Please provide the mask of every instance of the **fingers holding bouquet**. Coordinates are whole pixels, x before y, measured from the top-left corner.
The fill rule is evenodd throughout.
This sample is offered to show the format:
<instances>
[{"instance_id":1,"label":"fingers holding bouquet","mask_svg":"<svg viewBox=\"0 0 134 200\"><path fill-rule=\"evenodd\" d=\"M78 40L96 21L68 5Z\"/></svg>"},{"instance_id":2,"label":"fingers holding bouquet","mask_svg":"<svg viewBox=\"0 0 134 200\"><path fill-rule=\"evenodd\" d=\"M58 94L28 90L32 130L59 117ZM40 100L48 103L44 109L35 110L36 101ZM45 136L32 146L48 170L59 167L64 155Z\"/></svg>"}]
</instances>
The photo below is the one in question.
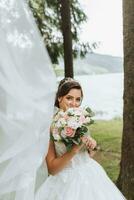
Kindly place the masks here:
<instances>
[{"instance_id":1,"label":"fingers holding bouquet","mask_svg":"<svg viewBox=\"0 0 134 200\"><path fill-rule=\"evenodd\" d=\"M84 144L85 144L88 150L94 150L96 148L97 144L96 139L95 141L92 137L84 135L84 136L81 137L81 139L83 143Z\"/></svg>"},{"instance_id":2,"label":"fingers holding bouquet","mask_svg":"<svg viewBox=\"0 0 134 200\"><path fill-rule=\"evenodd\" d=\"M96 139L95 141L92 137L84 135L84 136L81 137L82 144L81 142L79 145L77 144L78 145L74 144L72 148L75 153L77 153L82 149L84 148L82 147L86 147L87 150L91 152L93 150L96 148L97 144Z\"/></svg>"}]
</instances>

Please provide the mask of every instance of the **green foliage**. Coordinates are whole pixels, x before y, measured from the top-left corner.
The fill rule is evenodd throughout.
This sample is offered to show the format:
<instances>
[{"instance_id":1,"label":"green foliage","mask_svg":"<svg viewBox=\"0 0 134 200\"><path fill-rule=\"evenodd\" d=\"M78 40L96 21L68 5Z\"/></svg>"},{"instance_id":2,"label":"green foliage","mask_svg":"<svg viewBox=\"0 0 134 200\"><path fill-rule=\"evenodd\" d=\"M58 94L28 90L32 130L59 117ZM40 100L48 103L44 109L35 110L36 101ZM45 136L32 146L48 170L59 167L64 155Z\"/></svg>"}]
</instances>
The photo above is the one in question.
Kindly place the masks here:
<instances>
[{"instance_id":1,"label":"green foliage","mask_svg":"<svg viewBox=\"0 0 134 200\"><path fill-rule=\"evenodd\" d=\"M63 40L61 26L61 21L60 6L61 8L60 0L29 0L29 5L32 11L44 40L49 54L51 58L53 64L58 64L58 58L63 57L64 52L63 49ZM82 58L83 57L85 56L87 52L92 51L92 50L91 46L87 43L81 43L79 40L79 33L81 25L87 20L87 16L86 16L77 0L71 0L71 5L70 9L71 13L72 36L73 44L73 57L76 58L79 54ZM93 46L95 45L94 43Z\"/></svg>"}]
</instances>

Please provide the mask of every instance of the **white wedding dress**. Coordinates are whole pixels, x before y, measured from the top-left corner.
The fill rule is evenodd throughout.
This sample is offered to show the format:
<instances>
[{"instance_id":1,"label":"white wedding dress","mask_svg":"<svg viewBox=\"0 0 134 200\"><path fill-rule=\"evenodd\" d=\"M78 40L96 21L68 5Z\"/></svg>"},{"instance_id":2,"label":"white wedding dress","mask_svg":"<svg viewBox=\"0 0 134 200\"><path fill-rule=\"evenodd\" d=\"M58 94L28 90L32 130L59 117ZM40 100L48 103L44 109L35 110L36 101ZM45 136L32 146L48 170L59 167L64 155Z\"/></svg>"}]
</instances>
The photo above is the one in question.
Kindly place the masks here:
<instances>
[{"instance_id":1,"label":"white wedding dress","mask_svg":"<svg viewBox=\"0 0 134 200\"><path fill-rule=\"evenodd\" d=\"M121 200L125 199L119 191L110 180L103 169L97 162L90 158L87 152L81 152L74 157L66 168L54 176L50 176L43 181L44 175L42 175L44 172L41 167L45 156L47 153L49 141L49 132L50 124L52 119L56 80L49 58L38 30L30 10L29 9L27 0L0 0L0 38L1 42L0 49L0 200L85 200ZM61 143L55 143L55 145L57 156L60 156L66 152L65 146Z\"/></svg>"},{"instance_id":2,"label":"white wedding dress","mask_svg":"<svg viewBox=\"0 0 134 200\"><path fill-rule=\"evenodd\" d=\"M36 196L36 200L91 200L124 200L125 198L117 188L114 183L110 180L106 173L100 164L90 157L87 151L81 151L73 157L73 158L67 166L61 171L55 175L50 175L44 183L40 189ZM55 142L55 148L57 156L61 156L62 155L66 152L66 148L64 144L61 142Z\"/></svg>"}]
</instances>

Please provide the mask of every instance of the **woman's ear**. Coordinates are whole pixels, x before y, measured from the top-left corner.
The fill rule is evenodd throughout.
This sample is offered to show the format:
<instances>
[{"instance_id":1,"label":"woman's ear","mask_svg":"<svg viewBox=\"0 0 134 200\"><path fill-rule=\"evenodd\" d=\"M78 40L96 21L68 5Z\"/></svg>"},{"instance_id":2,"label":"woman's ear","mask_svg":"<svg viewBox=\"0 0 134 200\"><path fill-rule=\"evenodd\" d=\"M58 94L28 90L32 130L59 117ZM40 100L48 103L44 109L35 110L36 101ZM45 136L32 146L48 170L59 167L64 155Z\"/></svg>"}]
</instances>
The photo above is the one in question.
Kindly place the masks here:
<instances>
[{"instance_id":1,"label":"woman's ear","mask_svg":"<svg viewBox=\"0 0 134 200\"><path fill-rule=\"evenodd\" d=\"M62 100L62 97L59 97L58 100L59 104Z\"/></svg>"}]
</instances>

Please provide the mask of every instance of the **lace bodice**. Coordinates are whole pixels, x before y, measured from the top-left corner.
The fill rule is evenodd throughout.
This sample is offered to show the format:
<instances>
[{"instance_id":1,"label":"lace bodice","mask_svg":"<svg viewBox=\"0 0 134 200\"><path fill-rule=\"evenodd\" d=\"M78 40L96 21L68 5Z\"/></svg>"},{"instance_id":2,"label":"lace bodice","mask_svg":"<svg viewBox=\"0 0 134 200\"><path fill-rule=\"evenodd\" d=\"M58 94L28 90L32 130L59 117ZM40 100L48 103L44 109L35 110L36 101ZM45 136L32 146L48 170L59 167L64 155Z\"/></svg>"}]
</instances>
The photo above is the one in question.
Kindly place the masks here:
<instances>
[{"instance_id":1,"label":"lace bodice","mask_svg":"<svg viewBox=\"0 0 134 200\"><path fill-rule=\"evenodd\" d=\"M69 164L66 168L75 168L87 163L87 161L88 163L90 158L88 152L86 151L82 151L80 152L74 156L71 160ZM67 152L67 150L65 144L62 142L57 141L59 142L54 142L55 146L55 149L57 157L59 157L63 155L63 154Z\"/></svg>"}]
</instances>

